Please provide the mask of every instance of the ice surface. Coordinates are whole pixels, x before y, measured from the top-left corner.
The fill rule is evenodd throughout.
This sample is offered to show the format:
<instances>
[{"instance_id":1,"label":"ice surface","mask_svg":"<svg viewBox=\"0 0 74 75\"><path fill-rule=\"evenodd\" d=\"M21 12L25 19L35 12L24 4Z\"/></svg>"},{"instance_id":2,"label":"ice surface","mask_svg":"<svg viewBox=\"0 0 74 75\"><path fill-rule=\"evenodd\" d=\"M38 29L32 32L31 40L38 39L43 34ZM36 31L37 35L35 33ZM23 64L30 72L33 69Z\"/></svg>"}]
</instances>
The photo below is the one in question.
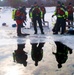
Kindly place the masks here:
<instances>
[{"instance_id":1,"label":"ice surface","mask_svg":"<svg viewBox=\"0 0 74 75\"><path fill-rule=\"evenodd\" d=\"M42 41L49 41L52 39L46 37L51 37L54 41L55 40L57 40L58 42L58 40L67 45L71 48L74 49L74 44L73 40L74 40L73 38L74 36L63 36L59 35L57 36L53 35L52 38L51 36L52 34L51 30L52 30L53 25L53 21L54 23L56 19L55 17L53 18L51 17L55 10L55 7L50 7L52 8L47 7L46 10L47 12L45 16L45 20L49 22L49 26L48 27L50 28L45 27L47 28L44 27L44 30L45 34L49 35L47 36L46 35L39 37L41 38L37 38L40 36L39 34L38 37L34 37L36 36L32 37L34 36L30 36L34 34L33 26L32 28L30 28L30 25L31 20L30 19L28 14L29 10L29 8L27 8L26 12L27 10L27 20L26 24L28 25L24 26L26 27L24 28L23 29L22 27L22 32L24 33L28 33L27 32L30 34L31 34L28 38L25 38L24 37L24 41L27 39L28 39L32 42L36 42L37 40L37 42ZM12 24L16 23L12 18L12 9L14 8L8 7L3 7L1 11L0 12L0 17L1 15L0 22L0 40L1 38L0 43L1 41L0 45L13 44L17 43L17 38L13 37L16 36L16 28L12 28ZM2 23L6 23L8 25L6 27L2 27ZM38 27L38 33L40 34L40 30ZM31 29L26 29L25 28L26 28L29 28ZM47 39L44 38L45 36L46 38ZM44 39L46 40L43 40Z\"/></svg>"},{"instance_id":2,"label":"ice surface","mask_svg":"<svg viewBox=\"0 0 74 75\"><path fill-rule=\"evenodd\" d=\"M63 43L64 44L65 44L72 49L74 49L74 36L68 35L52 35L51 28L52 30L53 25L52 21L53 19L51 17L55 9L55 7L50 7L52 8L47 7L47 12L45 16L46 21L50 22L49 23L49 29L44 27L44 29L45 35L41 35L39 27L38 30L38 35L34 35L33 36L34 32L33 28L31 28L30 27L30 19L28 15L27 16L27 24L26 28L30 28L30 29L27 29L23 28L22 31L24 33L28 33L32 34L28 36L24 38L25 37L21 38L16 36L16 28L12 28L12 24L13 24L16 22L12 20L11 15L12 8L5 7L0 14L1 18L0 19L0 75L14 75L12 74L17 75L74 75L74 53L66 55L68 56L68 60L64 63L62 68L60 69L57 68L57 64L58 64L56 61L55 56L51 53L56 50L56 47L54 41L59 41ZM14 62L13 61L13 55L12 57L13 51L17 49L17 45L20 44L25 44L23 43L27 44L25 46L24 52L25 50L28 53L27 66L25 67L21 64ZM34 65L34 62L31 57L31 49L32 51L31 47L32 47L31 43L41 43L39 42L45 43L42 49L43 49L43 57L41 61L39 61L39 65L37 66ZM6 27L2 27L2 23L4 22L8 25ZM27 8L27 12L29 11Z\"/></svg>"}]
</instances>

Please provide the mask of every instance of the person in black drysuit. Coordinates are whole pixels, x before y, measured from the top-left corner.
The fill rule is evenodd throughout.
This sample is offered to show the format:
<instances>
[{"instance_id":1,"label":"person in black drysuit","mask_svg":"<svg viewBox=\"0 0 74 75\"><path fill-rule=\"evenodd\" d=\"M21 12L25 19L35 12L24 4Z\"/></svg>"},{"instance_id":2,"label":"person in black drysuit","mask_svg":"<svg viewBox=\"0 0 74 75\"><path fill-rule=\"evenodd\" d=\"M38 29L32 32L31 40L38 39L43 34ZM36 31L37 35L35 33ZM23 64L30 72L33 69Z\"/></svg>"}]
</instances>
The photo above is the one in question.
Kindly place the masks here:
<instances>
[{"instance_id":1,"label":"person in black drysuit","mask_svg":"<svg viewBox=\"0 0 74 75\"><path fill-rule=\"evenodd\" d=\"M44 34L42 24L41 18L43 17L42 11L41 10L37 3L38 2L35 2L33 8L30 13L30 17L33 23L34 28L35 32L34 34L37 34L37 20L39 25L41 32L41 34Z\"/></svg>"},{"instance_id":2,"label":"person in black drysuit","mask_svg":"<svg viewBox=\"0 0 74 75\"><path fill-rule=\"evenodd\" d=\"M42 47L44 46L44 43L38 43L40 44L36 43L32 43L31 46L32 44L31 56L33 61L35 61L35 66L38 66L38 62L42 60L43 56L43 51ZM38 46L37 47L37 45L38 45Z\"/></svg>"}]
</instances>

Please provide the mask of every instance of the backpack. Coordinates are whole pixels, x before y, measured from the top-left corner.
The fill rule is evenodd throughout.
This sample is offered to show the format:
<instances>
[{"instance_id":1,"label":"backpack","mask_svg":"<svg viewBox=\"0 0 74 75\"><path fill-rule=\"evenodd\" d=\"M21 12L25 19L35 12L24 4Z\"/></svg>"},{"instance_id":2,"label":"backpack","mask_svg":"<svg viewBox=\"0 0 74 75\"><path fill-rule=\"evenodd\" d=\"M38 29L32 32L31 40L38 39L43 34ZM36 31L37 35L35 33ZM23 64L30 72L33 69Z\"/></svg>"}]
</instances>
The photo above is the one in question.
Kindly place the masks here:
<instances>
[{"instance_id":1,"label":"backpack","mask_svg":"<svg viewBox=\"0 0 74 75\"><path fill-rule=\"evenodd\" d=\"M26 20L26 11L25 13L23 12L19 9L20 10L16 10L15 15L15 20Z\"/></svg>"},{"instance_id":2,"label":"backpack","mask_svg":"<svg viewBox=\"0 0 74 75\"><path fill-rule=\"evenodd\" d=\"M12 19L15 20L15 17L16 9L13 9L12 12Z\"/></svg>"}]
</instances>

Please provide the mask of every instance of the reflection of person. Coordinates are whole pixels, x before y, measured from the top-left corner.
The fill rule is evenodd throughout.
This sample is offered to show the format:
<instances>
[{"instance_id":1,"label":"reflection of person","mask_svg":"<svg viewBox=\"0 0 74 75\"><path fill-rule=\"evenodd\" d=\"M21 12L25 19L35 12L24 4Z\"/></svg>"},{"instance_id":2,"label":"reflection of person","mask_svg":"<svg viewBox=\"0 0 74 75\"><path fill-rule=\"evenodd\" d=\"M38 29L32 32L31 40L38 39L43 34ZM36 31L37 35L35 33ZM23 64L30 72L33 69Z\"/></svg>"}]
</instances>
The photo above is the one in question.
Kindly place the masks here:
<instances>
[{"instance_id":1,"label":"reflection of person","mask_svg":"<svg viewBox=\"0 0 74 75\"><path fill-rule=\"evenodd\" d=\"M17 36L25 36L30 34L25 34L27 33L23 34L21 33L21 29L23 26L23 24L26 20L26 11L25 10L26 8L24 6L16 10L15 16L15 20L17 24Z\"/></svg>"},{"instance_id":2,"label":"reflection of person","mask_svg":"<svg viewBox=\"0 0 74 75\"><path fill-rule=\"evenodd\" d=\"M65 63L68 58L68 50L70 54L72 54L72 50L61 43L59 42L55 42L56 46L57 46L57 50L56 53L53 52L54 56L55 54L56 59L56 60L58 63L58 68L61 68L63 63Z\"/></svg>"},{"instance_id":3,"label":"reflection of person","mask_svg":"<svg viewBox=\"0 0 74 75\"><path fill-rule=\"evenodd\" d=\"M27 58L27 53L22 49L25 48L25 44L18 44L18 46L17 50L15 50L13 54L14 62L17 61L15 62L25 65L23 66L27 66L27 61L26 61L28 57Z\"/></svg>"},{"instance_id":4,"label":"reflection of person","mask_svg":"<svg viewBox=\"0 0 74 75\"><path fill-rule=\"evenodd\" d=\"M31 46L32 44L31 56L33 61L35 61L35 66L38 66L38 62L42 60L43 55L43 51L42 47L44 46L44 43L38 43L40 44L36 43L32 43Z\"/></svg>"},{"instance_id":5,"label":"reflection of person","mask_svg":"<svg viewBox=\"0 0 74 75\"><path fill-rule=\"evenodd\" d=\"M33 8L30 13L30 17L32 20L35 32L34 34L37 34L37 22L38 20L39 27L41 31L41 34L44 34L42 24L41 18L43 17L42 11L41 10L37 3L38 2L35 2Z\"/></svg>"}]
</instances>

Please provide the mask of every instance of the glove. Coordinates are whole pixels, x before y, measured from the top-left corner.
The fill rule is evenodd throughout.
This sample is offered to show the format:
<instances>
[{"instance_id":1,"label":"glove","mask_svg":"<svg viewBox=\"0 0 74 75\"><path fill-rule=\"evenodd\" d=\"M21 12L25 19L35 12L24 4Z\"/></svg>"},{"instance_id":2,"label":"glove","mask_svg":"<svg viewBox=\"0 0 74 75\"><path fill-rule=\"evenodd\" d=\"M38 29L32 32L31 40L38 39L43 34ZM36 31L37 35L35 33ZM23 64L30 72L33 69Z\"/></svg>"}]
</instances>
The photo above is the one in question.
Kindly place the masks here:
<instances>
[{"instance_id":1,"label":"glove","mask_svg":"<svg viewBox=\"0 0 74 75\"><path fill-rule=\"evenodd\" d=\"M51 16L54 17L54 15Z\"/></svg>"}]
</instances>

